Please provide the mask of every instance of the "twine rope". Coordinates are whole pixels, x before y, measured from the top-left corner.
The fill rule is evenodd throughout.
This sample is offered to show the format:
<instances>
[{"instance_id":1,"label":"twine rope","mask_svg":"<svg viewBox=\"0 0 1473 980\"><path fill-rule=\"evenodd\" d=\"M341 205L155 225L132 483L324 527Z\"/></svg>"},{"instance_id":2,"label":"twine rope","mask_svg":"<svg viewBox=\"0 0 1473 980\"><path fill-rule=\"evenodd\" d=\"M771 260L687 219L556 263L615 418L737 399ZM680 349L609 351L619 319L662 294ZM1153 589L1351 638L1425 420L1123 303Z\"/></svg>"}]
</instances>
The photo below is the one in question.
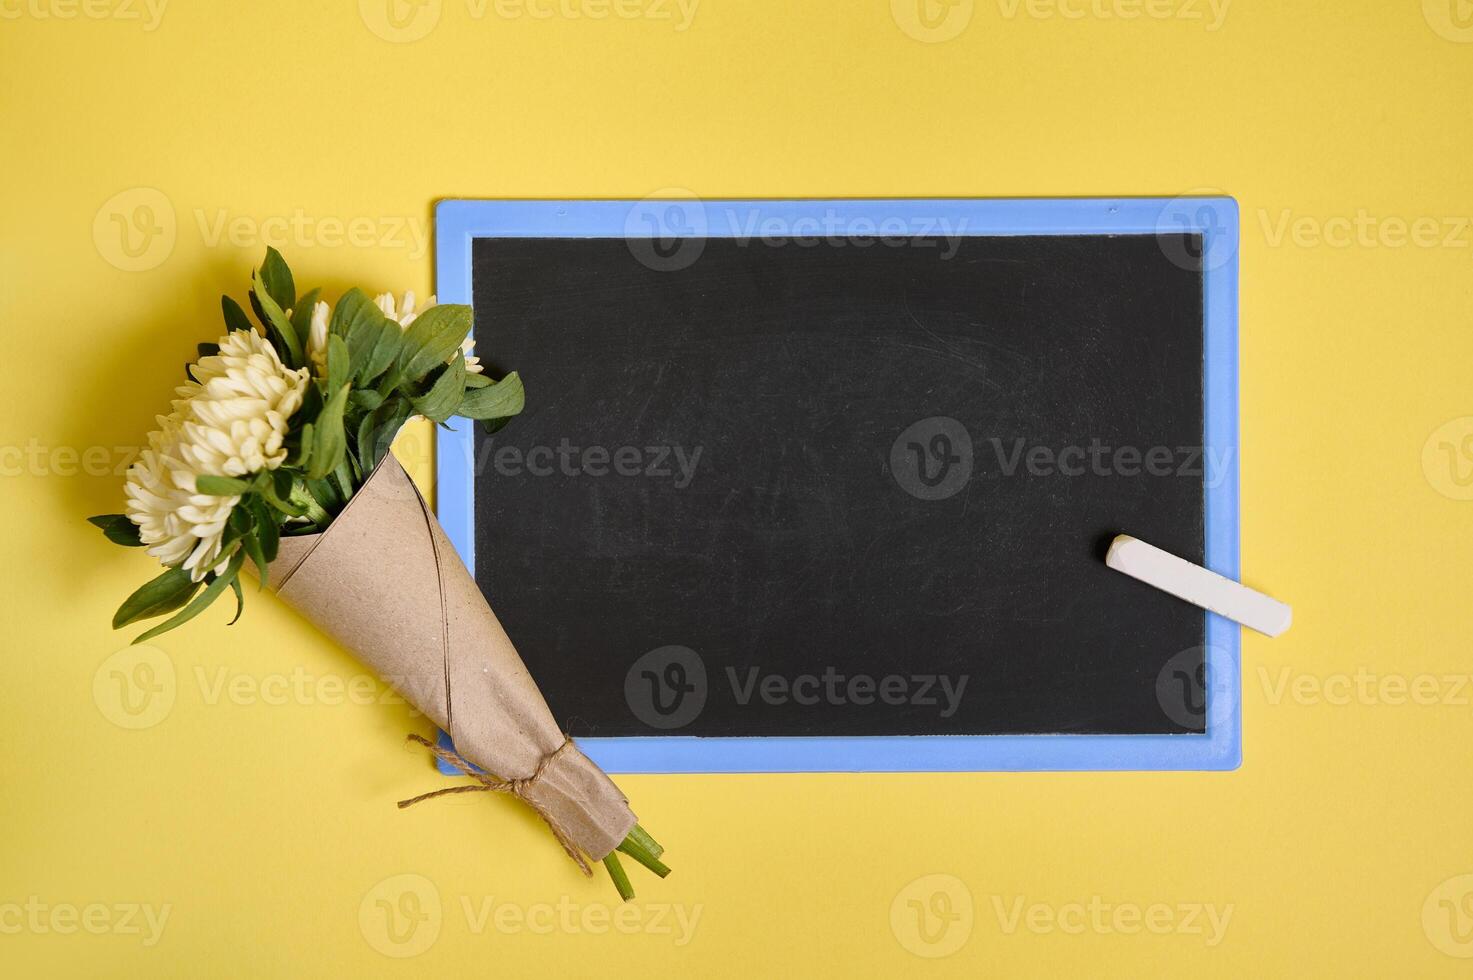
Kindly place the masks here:
<instances>
[{"instance_id":1,"label":"twine rope","mask_svg":"<svg viewBox=\"0 0 1473 980\"><path fill-rule=\"evenodd\" d=\"M453 750L442 747L417 734L409 734L407 740L424 746L437 758L458 770L463 775L475 780L474 786L465 784L434 790L406 800L398 801L400 810L437 797L469 792L493 792L507 794L521 800L542 818L565 851L586 876L593 875L590 866L573 841L571 836L550 811L529 796L529 792L554 761L574 743L567 735L557 749L542 758L530 776L518 779L507 779L480 771L470 762Z\"/></svg>"}]
</instances>

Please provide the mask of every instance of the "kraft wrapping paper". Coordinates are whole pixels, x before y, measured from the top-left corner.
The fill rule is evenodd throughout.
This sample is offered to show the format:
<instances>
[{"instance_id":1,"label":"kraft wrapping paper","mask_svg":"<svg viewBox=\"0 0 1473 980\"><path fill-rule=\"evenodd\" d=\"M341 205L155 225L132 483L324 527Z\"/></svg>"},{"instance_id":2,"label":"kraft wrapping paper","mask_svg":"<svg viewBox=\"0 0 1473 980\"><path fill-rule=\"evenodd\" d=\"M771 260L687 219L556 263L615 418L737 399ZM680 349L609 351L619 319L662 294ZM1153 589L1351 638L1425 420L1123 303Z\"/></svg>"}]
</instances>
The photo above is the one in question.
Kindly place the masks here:
<instances>
[{"instance_id":1,"label":"kraft wrapping paper","mask_svg":"<svg viewBox=\"0 0 1473 980\"><path fill-rule=\"evenodd\" d=\"M324 533L281 538L278 558L270 564L269 589L358 658L450 735L460 756L501 779L526 779L566 739L508 636L409 476L389 454ZM601 859L617 847L637 822L626 799L606 774L573 745L561 752L525 790L526 800L555 820L575 845L593 859Z\"/></svg>"}]
</instances>

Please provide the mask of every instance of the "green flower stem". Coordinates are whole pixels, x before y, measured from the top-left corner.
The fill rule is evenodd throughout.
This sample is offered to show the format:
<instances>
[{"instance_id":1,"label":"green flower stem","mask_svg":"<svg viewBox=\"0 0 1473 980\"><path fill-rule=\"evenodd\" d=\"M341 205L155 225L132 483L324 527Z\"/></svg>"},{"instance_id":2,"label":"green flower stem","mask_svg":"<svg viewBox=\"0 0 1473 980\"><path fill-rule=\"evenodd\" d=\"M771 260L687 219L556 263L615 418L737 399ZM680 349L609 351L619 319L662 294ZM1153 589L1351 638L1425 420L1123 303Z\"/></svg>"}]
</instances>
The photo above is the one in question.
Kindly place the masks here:
<instances>
[{"instance_id":1,"label":"green flower stem","mask_svg":"<svg viewBox=\"0 0 1473 980\"><path fill-rule=\"evenodd\" d=\"M640 825L636 824L629 834L627 839L646 850L651 856L658 858L663 854L664 848L647 833Z\"/></svg>"},{"instance_id":2,"label":"green flower stem","mask_svg":"<svg viewBox=\"0 0 1473 980\"><path fill-rule=\"evenodd\" d=\"M331 520L330 515L310 491L304 482L298 477L293 483L290 500L291 504L305 508L307 518L312 523L317 525L319 531L324 530Z\"/></svg>"},{"instance_id":3,"label":"green flower stem","mask_svg":"<svg viewBox=\"0 0 1473 980\"><path fill-rule=\"evenodd\" d=\"M602 860L611 878L623 901L628 901L634 897L634 890L615 852L611 852Z\"/></svg>"},{"instance_id":4,"label":"green flower stem","mask_svg":"<svg viewBox=\"0 0 1473 980\"><path fill-rule=\"evenodd\" d=\"M634 895L634 890L616 853L623 852L663 879L670 873L670 869L658 859L665 849L637 824L616 849L604 858L604 863L623 900L628 902Z\"/></svg>"},{"instance_id":5,"label":"green flower stem","mask_svg":"<svg viewBox=\"0 0 1473 980\"><path fill-rule=\"evenodd\" d=\"M643 828L636 824L626 836L617 849L622 850L644 863L648 859L653 860L659 858L663 854L664 848L649 835Z\"/></svg>"},{"instance_id":6,"label":"green flower stem","mask_svg":"<svg viewBox=\"0 0 1473 980\"><path fill-rule=\"evenodd\" d=\"M618 846L617 850L630 856L661 878L667 877L671 870L656 857L640 845L633 842L629 837Z\"/></svg>"}]
</instances>

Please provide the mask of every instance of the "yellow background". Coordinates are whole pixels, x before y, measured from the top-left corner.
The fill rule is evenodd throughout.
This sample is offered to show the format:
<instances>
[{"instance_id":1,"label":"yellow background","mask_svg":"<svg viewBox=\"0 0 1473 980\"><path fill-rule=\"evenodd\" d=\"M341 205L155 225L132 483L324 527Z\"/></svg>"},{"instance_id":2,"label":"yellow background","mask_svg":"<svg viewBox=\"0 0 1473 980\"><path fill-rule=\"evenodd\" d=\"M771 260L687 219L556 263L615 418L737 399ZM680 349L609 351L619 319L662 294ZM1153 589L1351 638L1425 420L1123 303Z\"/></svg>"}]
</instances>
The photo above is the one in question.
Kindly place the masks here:
<instances>
[{"instance_id":1,"label":"yellow background","mask_svg":"<svg viewBox=\"0 0 1473 980\"><path fill-rule=\"evenodd\" d=\"M577 17L457 0L385 8L385 0L169 2L156 20L139 0L0 0L0 321L4 679L0 689L0 974L122 976L730 975L841 971L853 975L1451 975L1467 972L1473 854L1469 655L1473 441L1473 307L1470 159L1473 35L1442 0L1234 1L1220 19L1205 0L1077 0L1062 7L991 0L934 7L929 30L908 0L703 0L685 30L643 0L637 19ZM632 935L598 924L615 902L608 880L582 881L533 817L504 799L460 798L401 813L391 804L440 780L401 736L427 727L402 706L335 702L361 668L267 597L252 595L238 627L221 608L155 643L143 674L107 621L151 563L107 544L82 518L121 507L119 466L161 409L195 343L218 334L218 294L241 289L266 240L280 245L304 284L430 290L433 258L402 227L427 228L438 197L641 196L669 186L719 196L949 196L1234 194L1242 205L1242 551L1244 579L1294 603L1296 626L1279 640L1244 636L1245 765L1233 774L1063 774L647 776L620 779L677 871L663 883L641 873ZM1067 911L1092 901L1139 911L1171 905L1175 932L1123 934ZM427 929L404 948L376 933L383 899ZM1194 902L1232 911L1219 943L1174 911ZM917 934L909 900L958 916L935 943ZM128 904L170 909L158 941L129 928ZM1006 925L1017 900L1064 914L1052 928ZM120 694L130 677L156 689L145 728ZM91 904L102 935L58 931ZM684 936L660 904L700 917ZM1440 231L1407 242L1405 226L1422 218ZM429 457L412 444L403 451L423 474ZM1425 676L1422 704L1398 691Z\"/></svg>"}]
</instances>

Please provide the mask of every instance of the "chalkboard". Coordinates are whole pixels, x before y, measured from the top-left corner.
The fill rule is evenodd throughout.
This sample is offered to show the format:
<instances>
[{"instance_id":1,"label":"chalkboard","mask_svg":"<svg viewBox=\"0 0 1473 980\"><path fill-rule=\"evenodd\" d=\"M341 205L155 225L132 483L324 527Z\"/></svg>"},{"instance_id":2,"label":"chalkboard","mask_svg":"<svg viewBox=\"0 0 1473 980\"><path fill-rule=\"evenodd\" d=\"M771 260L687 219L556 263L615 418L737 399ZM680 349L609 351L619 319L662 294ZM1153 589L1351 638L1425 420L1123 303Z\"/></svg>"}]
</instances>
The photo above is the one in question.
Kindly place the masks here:
<instances>
[{"instance_id":1,"label":"chalkboard","mask_svg":"<svg viewBox=\"0 0 1473 980\"><path fill-rule=\"evenodd\" d=\"M1208 706L1209 615L1109 570L1101 560L1110 537L1125 531L1198 563L1208 563L1208 495L1237 474L1233 447L1208 440L1208 280L1216 270L1209 228L1156 223L1147 233L967 232L962 213L932 207L931 218L870 204L871 222L774 220L771 206L711 203L697 216L646 203L648 234L627 213L617 234L500 234L469 237L469 281L478 349L494 373L517 369L527 386L527 410L503 429L458 444L469 461L473 571L561 722L584 742L870 743L929 735L969 739L1086 736L1202 741L1223 705Z\"/></svg>"}]
</instances>

